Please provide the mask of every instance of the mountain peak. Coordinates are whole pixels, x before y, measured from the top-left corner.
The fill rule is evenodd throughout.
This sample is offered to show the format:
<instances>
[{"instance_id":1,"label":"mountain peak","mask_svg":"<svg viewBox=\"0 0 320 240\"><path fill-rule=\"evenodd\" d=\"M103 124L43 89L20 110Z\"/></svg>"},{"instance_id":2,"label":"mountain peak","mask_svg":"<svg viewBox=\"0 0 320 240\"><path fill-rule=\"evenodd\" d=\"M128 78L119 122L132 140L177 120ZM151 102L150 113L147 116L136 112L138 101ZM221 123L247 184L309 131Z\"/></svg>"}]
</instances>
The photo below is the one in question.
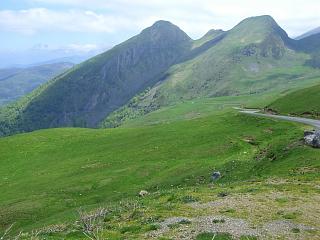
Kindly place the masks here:
<instances>
[{"instance_id":1,"label":"mountain peak","mask_svg":"<svg viewBox=\"0 0 320 240\"><path fill-rule=\"evenodd\" d=\"M250 17L245 19L238 24L232 29L229 32L236 33L237 37L245 39L250 39L254 41L256 38L256 42L258 42L263 41L266 37L275 36L279 37L285 42L289 41L289 38L287 34L277 23L270 15L264 15L260 16Z\"/></svg>"},{"instance_id":2,"label":"mountain peak","mask_svg":"<svg viewBox=\"0 0 320 240\"><path fill-rule=\"evenodd\" d=\"M163 20L159 20L155 22L151 27L173 27L176 26L169 21Z\"/></svg>"},{"instance_id":3,"label":"mountain peak","mask_svg":"<svg viewBox=\"0 0 320 240\"><path fill-rule=\"evenodd\" d=\"M185 41L190 41L191 39L188 35L177 26L168 21L162 20L158 20L160 21L157 21L151 26L143 30L141 33L144 37L150 38L153 41L161 41L177 43Z\"/></svg>"},{"instance_id":4,"label":"mountain peak","mask_svg":"<svg viewBox=\"0 0 320 240\"><path fill-rule=\"evenodd\" d=\"M247 18L243 20L237 25L236 24L235 28L243 25L246 27L248 27L248 25L258 26L263 27L261 26L270 27L278 27L278 25L276 21L269 15L262 15L260 16L256 16Z\"/></svg>"},{"instance_id":5,"label":"mountain peak","mask_svg":"<svg viewBox=\"0 0 320 240\"><path fill-rule=\"evenodd\" d=\"M203 37L216 36L224 32L222 29L212 29L208 31Z\"/></svg>"}]
</instances>

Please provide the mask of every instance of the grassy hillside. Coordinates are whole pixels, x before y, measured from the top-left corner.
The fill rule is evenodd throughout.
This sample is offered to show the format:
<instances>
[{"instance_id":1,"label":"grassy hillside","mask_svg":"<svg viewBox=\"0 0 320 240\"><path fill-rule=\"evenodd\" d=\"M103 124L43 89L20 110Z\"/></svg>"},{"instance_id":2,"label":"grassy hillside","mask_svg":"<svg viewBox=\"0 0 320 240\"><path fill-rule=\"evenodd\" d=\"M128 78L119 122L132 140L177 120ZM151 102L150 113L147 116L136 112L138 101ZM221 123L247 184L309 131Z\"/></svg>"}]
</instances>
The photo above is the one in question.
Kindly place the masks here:
<instances>
[{"instance_id":1,"label":"grassy hillside","mask_svg":"<svg viewBox=\"0 0 320 240\"><path fill-rule=\"evenodd\" d=\"M295 91L286 95L281 97L269 105L268 104L267 108L279 113L286 114L311 117L320 118L320 103L319 105L320 97L320 85L316 85L311 87ZM320 79L317 80L320 82Z\"/></svg>"},{"instance_id":2,"label":"grassy hillside","mask_svg":"<svg viewBox=\"0 0 320 240\"><path fill-rule=\"evenodd\" d=\"M164 110L160 113L155 112L158 124L154 123L148 126L142 126L136 123L136 127L100 130L86 129L59 129L43 130L0 139L0 174L3 180L0 186L0 209L1 217L0 223L2 228L13 222L18 222L14 227L27 229L74 219L76 210L81 206L89 209L117 202L122 199L135 197L142 188L152 192L160 190L166 191L174 186L195 186L208 183L212 170L220 170L224 177L220 183L229 183L271 177L311 177L315 174L300 175L297 170L304 167L319 168L319 156L317 150L298 144L302 133L301 127L295 124L242 115L231 109L229 104L234 101L199 100L196 104L192 102L187 102L172 109ZM215 105L210 114L196 118L192 117L198 109L210 104ZM177 119L182 111L189 117Z\"/></svg>"},{"instance_id":3,"label":"grassy hillside","mask_svg":"<svg viewBox=\"0 0 320 240\"><path fill-rule=\"evenodd\" d=\"M54 64L49 64L32 67L26 68L20 68L0 69L0 105L16 100L21 97L29 93L37 87L44 83L50 79L60 74L73 66L73 64L69 63L56 63Z\"/></svg>"}]
</instances>

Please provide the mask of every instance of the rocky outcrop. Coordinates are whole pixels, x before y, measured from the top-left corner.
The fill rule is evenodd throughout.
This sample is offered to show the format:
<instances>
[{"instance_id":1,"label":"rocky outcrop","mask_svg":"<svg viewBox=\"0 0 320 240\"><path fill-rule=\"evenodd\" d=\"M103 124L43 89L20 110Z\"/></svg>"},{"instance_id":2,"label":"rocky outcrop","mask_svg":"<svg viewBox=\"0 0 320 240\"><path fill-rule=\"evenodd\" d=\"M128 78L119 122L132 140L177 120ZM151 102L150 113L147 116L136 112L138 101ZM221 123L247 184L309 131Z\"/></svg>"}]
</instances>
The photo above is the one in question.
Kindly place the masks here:
<instances>
[{"instance_id":1,"label":"rocky outcrop","mask_svg":"<svg viewBox=\"0 0 320 240\"><path fill-rule=\"evenodd\" d=\"M316 130L312 131L305 131L304 134L304 140L306 144L315 148L320 148L320 130Z\"/></svg>"}]
</instances>

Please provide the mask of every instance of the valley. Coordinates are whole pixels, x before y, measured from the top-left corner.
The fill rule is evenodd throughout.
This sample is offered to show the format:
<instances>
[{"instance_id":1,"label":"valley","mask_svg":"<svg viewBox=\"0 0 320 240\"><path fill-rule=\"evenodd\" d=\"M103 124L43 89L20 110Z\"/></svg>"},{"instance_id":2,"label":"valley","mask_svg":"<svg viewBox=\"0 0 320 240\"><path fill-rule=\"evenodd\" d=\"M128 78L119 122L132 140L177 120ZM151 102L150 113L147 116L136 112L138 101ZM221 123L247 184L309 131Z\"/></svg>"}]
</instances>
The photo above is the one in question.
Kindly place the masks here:
<instances>
[{"instance_id":1,"label":"valley","mask_svg":"<svg viewBox=\"0 0 320 240\"><path fill-rule=\"evenodd\" d=\"M229 30L211 30L199 39L193 40L177 26L167 21L160 20L126 41L105 52L74 66L66 68L21 98L0 108L0 240L23 239L85 239L98 240L153 239L162 240L183 239L187 240L276 239L319 239L320 160L319 149L307 143L304 135L319 127L320 73L318 59L320 34L315 31L295 39L290 37L270 15L246 18ZM259 109L261 113L253 111L240 109ZM24 75L19 81L28 79Z\"/></svg>"},{"instance_id":2,"label":"valley","mask_svg":"<svg viewBox=\"0 0 320 240\"><path fill-rule=\"evenodd\" d=\"M54 77L62 73L73 66L73 64L64 62L62 63L46 64L42 65L23 68L8 68L0 69L0 105L11 103L27 94L31 92L42 84Z\"/></svg>"}]
</instances>

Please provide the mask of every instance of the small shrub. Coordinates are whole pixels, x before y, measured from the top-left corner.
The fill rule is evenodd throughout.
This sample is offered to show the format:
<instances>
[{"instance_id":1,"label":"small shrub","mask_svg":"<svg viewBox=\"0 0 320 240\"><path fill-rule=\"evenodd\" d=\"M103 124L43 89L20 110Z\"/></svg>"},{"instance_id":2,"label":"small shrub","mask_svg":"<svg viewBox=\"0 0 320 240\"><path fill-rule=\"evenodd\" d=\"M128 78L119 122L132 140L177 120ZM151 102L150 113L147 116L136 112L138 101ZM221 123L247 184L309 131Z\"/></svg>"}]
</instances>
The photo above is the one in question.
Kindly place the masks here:
<instances>
[{"instance_id":1,"label":"small shrub","mask_svg":"<svg viewBox=\"0 0 320 240\"><path fill-rule=\"evenodd\" d=\"M179 224L191 224L191 221L187 219L184 219L180 221Z\"/></svg>"},{"instance_id":2,"label":"small shrub","mask_svg":"<svg viewBox=\"0 0 320 240\"><path fill-rule=\"evenodd\" d=\"M297 212L293 212L291 213L287 213L282 216L286 219L296 219L298 215L298 213Z\"/></svg>"},{"instance_id":3,"label":"small shrub","mask_svg":"<svg viewBox=\"0 0 320 240\"><path fill-rule=\"evenodd\" d=\"M220 213L234 213L237 211L235 209L229 208L228 209L222 210L221 209Z\"/></svg>"},{"instance_id":4,"label":"small shrub","mask_svg":"<svg viewBox=\"0 0 320 240\"><path fill-rule=\"evenodd\" d=\"M288 199L284 197L280 198L276 198L275 201L279 203L287 203L288 201Z\"/></svg>"},{"instance_id":5,"label":"small shrub","mask_svg":"<svg viewBox=\"0 0 320 240\"><path fill-rule=\"evenodd\" d=\"M291 231L294 233L300 233L300 229L298 228L293 228Z\"/></svg>"},{"instance_id":6,"label":"small shrub","mask_svg":"<svg viewBox=\"0 0 320 240\"><path fill-rule=\"evenodd\" d=\"M218 240L232 240L232 236L228 233L202 233L198 235L197 234L196 240L213 240L211 239Z\"/></svg>"},{"instance_id":7,"label":"small shrub","mask_svg":"<svg viewBox=\"0 0 320 240\"><path fill-rule=\"evenodd\" d=\"M141 218L143 216L143 212L142 212L138 210L134 210L130 215L129 218L135 220Z\"/></svg>"},{"instance_id":8,"label":"small shrub","mask_svg":"<svg viewBox=\"0 0 320 240\"><path fill-rule=\"evenodd\" d=\"M241 240L255 240L259 239L255 236L249 236L243 235L245 236L241 236L240 239Z\"/></svg>"},{"instance_id":9,"label":"small shrub","mask_svg":"<svg viewBox=\"0 0 320 240\"><path fill-rule=\"evenodd\" d=\"M176 195L173 194L168 197L167 202L176 202L178 199Z\"/></svg>"},{"instance_id":10,"label":"small shrub","mask_svg":"<svg viewBox=\"0 0 320 240\"><path fill-rule=\"evenodd\" d=\"M218 197L225 197L229 195L227 192L219 192L218 195Z\"/></svg>"},{"instance_id":11,"label":"small shrub","mask_svg":"<svg viewBox=\"0 0 320 240\"><path fill-rule=\"evenodd\" d=\"M154 231L160 229L160 226L155 224L150 224L152 225L148 225L146 228L146 231Z\"/></svg>"},{"instance_id":12,"label":"small shrub","mask_svg":"<svg viewBox=\"0 0 320 240\"><path fill-rule=\"evenodd\" d=\"M189 195L188 195L186 196L185 196L181 198L181 202L186 203L190 203L199 201L199 199Z\"/></svg>"},{"instance_id":13,"label":"small shrub","mask_svg":"<svg viewBox=\"0 0 320 240\"><path fill-rule=\"evenodd\" d=\"M244 191L250 193L258 192L260 190L257 188L249 188Z\"/></svg>"},{"instance_id":14,"label":"small shrub","mask_svg":"<svg viewBox=\"0 0 320 240\"><path fill-rule=\"evenodd\" d=\"M213 219L212 222L213 223L215 224L220 223L225 223L225 220L223 219Z\"/></svg>"},{"instance_id":15,"label":"small shrub","mask_svg":"<svg viewBox=\"0 0 320 240\"><path fill-rule=\"evenodd\" d=\"M172 223L174 224L170 224L167 226L171 229L174 229L179 227L180 226L179 223Z\"/></svg>"},{"instance_id":16,"label":"small shrub","mask_svg":"<svg viewBox=\"0 0 320 240\"><path fill-rule=\"evenodd\" d=\"M139 233L141 230L141 226L137 225L130 225L132 226L127 226L123 227L120 229L120 233L124 234L125 233Z\"/></svg>"},{"instance_id":17,"label":"small shrub","mask_svg":"<svg viewBox=\"0 0 320 240\"><path fill-rule=\"evenodd\" d=\"M150 224L158 222L162 220L161 218L162 217L158 215L156 216L151 216L143 220L143 224Z\"/></svg>"}]
</instances>

